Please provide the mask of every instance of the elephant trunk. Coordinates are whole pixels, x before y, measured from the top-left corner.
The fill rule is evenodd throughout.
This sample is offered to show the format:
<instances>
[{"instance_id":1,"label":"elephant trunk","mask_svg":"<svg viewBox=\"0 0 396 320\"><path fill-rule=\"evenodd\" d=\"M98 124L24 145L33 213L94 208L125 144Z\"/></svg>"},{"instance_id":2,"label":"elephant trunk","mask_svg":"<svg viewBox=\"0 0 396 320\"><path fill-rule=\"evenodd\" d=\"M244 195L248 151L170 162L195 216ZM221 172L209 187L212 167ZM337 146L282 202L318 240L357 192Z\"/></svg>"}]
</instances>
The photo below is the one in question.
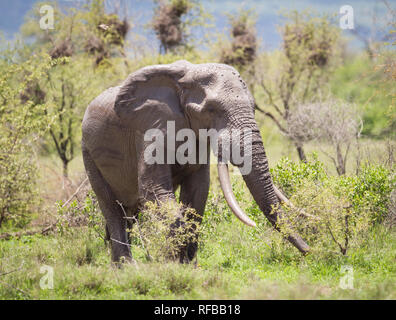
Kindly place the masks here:
<instances>
[{"instance_id":1,"label":"elephant trunk","mask_svg":"<svg viewBox=\"0 0 396 320\"><path fill-rule=\"evenodd\" d=\"M274 206L276 208L280 201L287 200L273 184L271 178L267 159L260 134L256 124L251 121L248 126L250 130L251 152L251 156L247 158L251 163L251 170L248 172L241 172L245 182L254 199L263 213L275 228L279 230L277 223L281 217L281 209L278 208L273 210ZM219 152L219 162L218 169L221 187L227 202L233 212L241 221L250 226L255 226L255 224L240 208L232 192L228 174L228 169L222 156ZM288 234L287 238L299 251L305 254L309 251L309 247L297 233ZM241 135L240 146L245 146L247 135ZM240 131L240 126L235 129ZM244 148L243 152L247 152ZM236 165L240 168L242 166Z\"/></svg>"}]
</instances>

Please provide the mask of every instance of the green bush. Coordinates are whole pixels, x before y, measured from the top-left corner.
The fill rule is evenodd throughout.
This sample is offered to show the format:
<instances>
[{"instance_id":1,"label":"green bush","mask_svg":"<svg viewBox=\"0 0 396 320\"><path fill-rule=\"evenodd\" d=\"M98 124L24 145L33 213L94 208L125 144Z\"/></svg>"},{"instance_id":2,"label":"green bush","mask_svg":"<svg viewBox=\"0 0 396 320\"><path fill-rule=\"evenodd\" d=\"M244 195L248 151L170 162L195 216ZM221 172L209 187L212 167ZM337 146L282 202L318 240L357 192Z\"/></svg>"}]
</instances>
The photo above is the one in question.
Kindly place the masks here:
<instances>
[{"instance_id":1,"label":"green bush","mask_svg":"<svg viewBox=\"0 0 396 320\"><path fill-rule=\"evenodd\" d=\"M146 259L150 261L164 262L168 260L175 260L179 255L180 251L185 245L189 241L194 238L194 230L199 231L199 225L186 218L196 215L194 209L183 209L181 204L174 201L161 202L161 206L157 203L151 202L147 202L138 217L128 217L134 226L129 231L135 244L145 251ZM184 211L182 216L181 211Z\"/></svg>"},{"instance_id":2,"label":"green bush","mask_svg":"<svg viewBox=\"0 0 396 320\"><path fill-rule=\"evenodd\" d=\"M317 182L318 183L324 181L327 177L324 167L323 163L319 161L316 153L312 153L308 158L308 162L295 162L290 160L286 157L282 158L276 166L271 171L274 183L280 187L283 191L288 198L300 187L307 181Z\"/></svg>"},{"instance_id":3,"label":"green bush","mask_svg":"<svg viewBox=\"0 0 396 320\"><path fill-rule=\"evenodd\" d=\"M83 201L74 200L67 205L63 204L61 201L57 202L57 231L61 234L68 234L71 232L73 227L80 227L85 226L89 227L89 230L95 233L104 239L104 235L105 225L104 218L100 210L96 196L91 189L87 194L84 194Z\"/></svg>"},{"instance_id":4,"label":"green bush","mask_svg":"<svg viewBox=\"0 0 396 320\"><path fill-rule=\"evenodd\" d=\"M309 181L299 188L291 198L294 207L286 205L283 206L286 213L280 223L282 232L289 233L287 221L291 221L293 225L297 228L299 233L309 244L316 255L329 255L338 252L346 255L351 247L358 247L364 239L370 227L370 209L365 201L358 206L353 206L349 198L350 192L350 185L340 185L336 179L329 179L323 183L319 185Z\"/></svg>"},{"instance_id":5,"label":"green bush","mask_svg":"<svg viewBox=\"0 0 396 320\"><path fill-rule=\"evenodd\" d=\"M30 93L36 90L35 86L55 63L46 55L34 55L22 63L17 63L12 60L16 52L1 52L2 58L0 62L0 189L0 228L5 221L12 221L14 225L20 226L27 222L27 218L31 212L35 210L38 200L36 186L37 171L34 153L34 142L43 135L50 120L44 113L47 106L32 99Z\"/></svg>"},{"instance_id":6,"label":"green bush","mask_svg":"<svg viewBox=\"0 0 396 320\"><path fill-rule=\"evenodd\" d=\"M326 173L322 164L314 154L311 160L304 162L293 162L284 157L272 171L274 181L286 194L291 200L295 207L284 205L285 219L291 220L300 233L317 252L329 254L338 248L341 253L345 255L350 247L360 245L364 239L369 229L386 218L390 205L390 198L396 182L394 171L381 165L363 164L358 175L350 176L331 176ZM285 229L287 224L280 220L284 232L291 231Z\"/></svg>"},{"instance_id":7,"label":"green bush","mask_svg":"<svg viewBox=\"0 0 396 320\"><path fill-rule=\"evenodd\" d=\"M359 174L355 176L344 176L337 179L339 185L348 189L348 196L349 200L356 210L357 208L364 206L368 206L370 210L372 222L382 222L386 217L389 211L390 197L393 189L395 188L396 178L394 171L381 165L372 165L366 164L362 166Z\"/></svg>"},{"instance_id":8,"label":"green bush","mask_svg":"<svg viewBox=\"0 0 396 320\"><path fill-rule=\"evenodd\" d=\"M307 162L294 162L285 157L281 159L274 169L271 170L274 182L277 185L283 190L287 197L290 197L303 187L308 183L313 183L316 185L322 185L331 183L334 187L334 191L347 197L347 199L356 210L362 207L369 207L372 222L382 222L388 213L391 192L395 187L396 179L394 169L389 169L382 165L377 165L363 164L360 169L358 175L348 176L329 176L324 169L324 165L318 159L315 153L310 156Z\"/></svg>"}]
</instances>

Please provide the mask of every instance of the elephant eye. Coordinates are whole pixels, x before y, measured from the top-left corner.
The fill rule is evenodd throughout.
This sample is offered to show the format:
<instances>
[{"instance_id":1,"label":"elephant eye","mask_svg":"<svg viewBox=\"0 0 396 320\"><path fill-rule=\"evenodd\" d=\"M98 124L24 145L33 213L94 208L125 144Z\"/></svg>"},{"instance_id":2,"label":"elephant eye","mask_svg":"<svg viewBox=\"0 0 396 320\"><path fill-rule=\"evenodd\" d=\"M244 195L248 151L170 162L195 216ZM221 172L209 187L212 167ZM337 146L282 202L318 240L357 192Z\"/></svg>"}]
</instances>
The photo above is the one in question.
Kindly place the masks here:
<instances>
[{"instance_id":1,"label":"elephant eye","mask_svg":"<svg viewBox=\"0 0 396 320\"><path fill-rule=\"evenodd\" d=\"M216 108L213 104L209 103L211 104L207 104L205 107L205 111L209 112L210 113L214 113L216 112Z\"/></svg>"}]
</instances>

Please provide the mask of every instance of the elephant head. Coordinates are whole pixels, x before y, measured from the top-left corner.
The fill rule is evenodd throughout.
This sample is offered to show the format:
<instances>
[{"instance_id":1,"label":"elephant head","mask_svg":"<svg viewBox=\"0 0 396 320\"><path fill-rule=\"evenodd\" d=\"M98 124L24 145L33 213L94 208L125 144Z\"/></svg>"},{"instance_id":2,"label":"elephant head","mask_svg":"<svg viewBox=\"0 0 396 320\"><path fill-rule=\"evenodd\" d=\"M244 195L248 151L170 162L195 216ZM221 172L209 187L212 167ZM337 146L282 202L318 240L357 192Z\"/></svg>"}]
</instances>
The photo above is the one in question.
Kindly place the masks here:
<instances>
[{"instance_id":1,"label":"elephant head","mask_svg":"<svg viewBox=\"0 0 396 320\"><path fill-rule=\"evenodd\" d=\"M138 110L149 100L155 100L159 101L158 107L150 113L157 113L153 117L151 126L164 127L167 120L184 119L185 123L196 133L201 129L234 130L241 132L248 129L252 149L251 158L251 170L247 173L242 173L244 181L260 209L276 229L278 219L281 214L280 208L273 210L284 197L274 186L270 175L268 163L259 129L255 120L254 109L254 100L245 83L237 71L231 66L213 63L201 64L192 64L186 61L178 61L171 64L146 67L130 75L121 86L115 105L116 113L126 121L139 121ZM219 152L218 170L221 186L226 200L232 211L241 221L250 226L255 226L254 222L241 210L233 194L228 173L227 165ZM303 253L309 252L309 247L298 234L290 234L287 239ZM241 135L240 145L244 145L247 135ZM223 142L220 134L219 145Z\"/></svg>"}]
</instances>

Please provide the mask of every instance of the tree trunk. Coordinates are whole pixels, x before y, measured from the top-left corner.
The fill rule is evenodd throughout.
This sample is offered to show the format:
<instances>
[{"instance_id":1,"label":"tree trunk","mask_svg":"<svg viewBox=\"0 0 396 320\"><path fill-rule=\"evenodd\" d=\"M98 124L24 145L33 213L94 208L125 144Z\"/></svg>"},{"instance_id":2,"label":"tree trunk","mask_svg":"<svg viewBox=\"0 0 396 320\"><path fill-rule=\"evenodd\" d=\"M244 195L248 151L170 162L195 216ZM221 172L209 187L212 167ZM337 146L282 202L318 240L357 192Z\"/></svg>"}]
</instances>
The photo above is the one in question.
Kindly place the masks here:
<instances>
[{"instance_id":1,"label":"tree trunk","mask_svg":"<svg viewBox=\"0 0 396 320\"><path fill-rule=\"evenodd\" d=\"M339 145L338 144L336 149L337 153L337 167L336 167L338 175L344 175L346 172L346 166L345 162L343 158L341 149Z\"/></svg>"},{"instance_id":2,"label":"tree trunk","mask_svg":"<svg viewBox=\"0 0 396 320\"><path fill-rule=\"evenodd\" d=\"M70 162L66 160L62 160L63 166L63 174L64 178L68 178L68 162Z\"/></svg>"},{"instance_id":3,"label":"tree trunk","mask_svg":"<svg viewBox=\"0 0 396 320\"><path fill-rule=\"evenodd\" d=\"M306 157L305 152L302 145L298 143L295 143L298 154L300 160L304 162L307 162L307 158Z\"/></svg>"}]
</instances>

